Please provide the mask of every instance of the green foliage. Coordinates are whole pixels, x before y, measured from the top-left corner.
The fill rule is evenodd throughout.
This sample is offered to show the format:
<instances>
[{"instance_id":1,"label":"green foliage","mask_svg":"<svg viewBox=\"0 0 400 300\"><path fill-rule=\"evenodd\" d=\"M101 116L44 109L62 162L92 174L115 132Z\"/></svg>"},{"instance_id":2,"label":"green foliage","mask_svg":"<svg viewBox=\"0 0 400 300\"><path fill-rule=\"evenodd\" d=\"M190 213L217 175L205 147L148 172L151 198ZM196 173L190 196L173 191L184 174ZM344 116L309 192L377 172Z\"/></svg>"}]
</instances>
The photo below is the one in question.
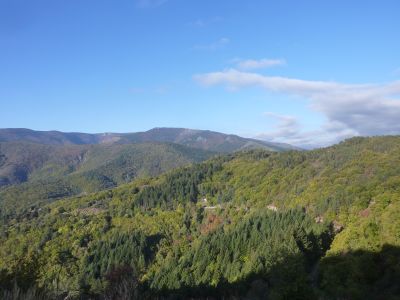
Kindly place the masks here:
<instances>
[{"instance_id":1,"label":"green foliage","mask_svg":"<svg viewBox=\"0 0 400 300\"><path fill-rule=\"evenodd\" d=\"M209 162L192 166L193 167L184 168L166 175L164 181L157 185L145 187L137 196L135 204L141 207L147 208L160 207L176 207L177 204L184 204L190 202L196 203L200 197L199 186L205 179L210 179L215 172L221 171L223 159L215 159Z\"/></svg>"},{"instance_id":2,"label":"green foliage","mask_svg":"<svg viewBox=\"0 0 400 300\"><path fill-rule=\"evenodd\" d=\"M358 250L339 255L331 255L323 259L320 264L320 294L324 297L330 299L348 298L351 299L398 299L400 296L400 248L388 245L384 245L379 251L373 252Z\"/></svg>"},{"instance_id":3,"label":"green foliage","mask_svg":"<svg viewBox=\"0 0 400 300\"><path fill-rule=\"evenodd\" d=\"M88 284L95 286L105 285L105 280L110 274L120 268L128 268L131 273L137 275L144 271L153 258L157 245L161 238L161 236L147 236L140 232L135 232L131 233L113 233L113 235L106 239L94 242L91 246L83 264L85 268L84 277L88 280ZM89 282L92 281L100 281L98 282Z\"/></svg>"},{"instance_id":4,"label":"green foliage","mask_svg":"<svg viewBox=\"0 0 400 300\"><path fill-rule=\"evenodd\" d=\"M305 152L272 153L259 150L254 150L213 158L203 163L176 169L154 178L138 179L111 189L90 194L60 199L51 203L41 200L25 206L21 197L29 197L30 191L19 194L11 188L6 189L15 198L5 201L2 197L0 206L4 213L7 201L22 201L19 213L8 213L0 228L0 263L2 292L10 294L13 290L46 292L49 298L64 297L89 299L96 297L146 299L174 297L178 299L208 297L232 299L379 299L379 295L386 299L398 299L400 230L400 137L375 137L371 138L354 138L329 148ZM115 181L118 176L114 177L102 171L103 175ZM46 184L38 187L46 193ZM53 183L62 190L63 184Z\"/></svg>"},{"instance_id":5,"label":"green foliage","mask_svg":"<svg viewBox=\"0 0 400 300\"><path fill-rule=\"evenodd\" d=\"M150 287L168 294L174 291L180 290L180 296L185 297L194 296L198 293L206 293L211 291L204 288L203 292L196 290L196 294L192 294L190 287L200 287L219 288L218 292L220 296L227 292L224 288L225 284L232 284L240 282L235 292L241 293L243 288L253 282L254 278L261 279L276 293L282 294L281 289L285 291L287 297L294 296L293 290L312 298L312 292L307 284L307 280L287 281L288 277L295 278L300 275L305 276L307 267L311 267L324 252L329 244L323 244L323 226L318 226L301 211L290 211L283 213L277 213L262 211L250 216L231 229L227 230L221 227L208 235L200 236L196 243L192 243L188 249L179 245L172 247L171 254L164 257L159 257L149 275ZM289 264L284 270L275 268L286 263L287 258L296 256L297 264ZM308 256L313 256L312 260L307 261ZM299 232L305 233L300 239ZM231 286L229 292L234 292ZM293 291L289 292L289 286Z\"/></svg>"},{"instance_id":6,"label":"green foliage","mask_svg":"<svg viewBox=\"0 0 400 300\"><path fill-rule=\"evenodd\" d=\"M0 144L0 152L2 165L0 165L0 219L7 219L14 218L18 215L23 218L29 215L39 204L48 202L65 197L81 194L85 194L107 189L129 182L136 178L155 176L172 169L195 162L203 161L215 153L197 149L189 148L181 145L161 143L152 143L117 145L113 144L87 145L54 146L20 142L9 142Z\"/></svg>"}]
</instances>

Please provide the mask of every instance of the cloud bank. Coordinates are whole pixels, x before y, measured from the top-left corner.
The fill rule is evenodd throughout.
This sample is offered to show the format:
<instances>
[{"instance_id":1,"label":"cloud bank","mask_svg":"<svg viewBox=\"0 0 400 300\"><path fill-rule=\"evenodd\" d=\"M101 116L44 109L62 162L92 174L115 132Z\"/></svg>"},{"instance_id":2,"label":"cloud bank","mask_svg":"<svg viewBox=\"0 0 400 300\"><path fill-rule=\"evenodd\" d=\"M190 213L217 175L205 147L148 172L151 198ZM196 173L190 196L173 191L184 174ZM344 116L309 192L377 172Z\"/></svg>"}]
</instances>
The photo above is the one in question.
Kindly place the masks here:
<instances>
[{"instance_id":1,"label":"cloud bank","mask_svg":"<svg viewBox=\"0 0 400 300\"><path fill-rule=\"evenodd\" d=\"M382 84L349 84L326 81L312 81L283 77L267 76L255 73L242 71L235 69L229 69L224 71L195 75L194 79L202 85L209 86L222 85L232 89L237 89L255 86L274 92L302 97L309 100L311 109L324 115L327 120L323 127L314 132L304 132L296 120L289 116L281 116L268 114L279 121L275 131L261 134L259 136L272 140L290 142L297 145L307 146L328 145L346 137L361 135L365 136L374 135L400 134L400 80Z\"/></svg>"}]
</instances>

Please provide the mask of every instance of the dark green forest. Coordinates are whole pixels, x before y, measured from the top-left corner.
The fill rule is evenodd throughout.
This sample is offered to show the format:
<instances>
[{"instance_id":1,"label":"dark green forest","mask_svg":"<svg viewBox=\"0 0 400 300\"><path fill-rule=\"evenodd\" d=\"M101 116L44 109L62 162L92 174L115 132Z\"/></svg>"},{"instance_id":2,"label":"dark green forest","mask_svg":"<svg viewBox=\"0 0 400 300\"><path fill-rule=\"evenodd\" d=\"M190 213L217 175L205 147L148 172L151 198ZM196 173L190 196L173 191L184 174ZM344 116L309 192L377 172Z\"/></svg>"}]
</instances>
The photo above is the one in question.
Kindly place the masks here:
<instances>
[{"instance_id":1,"label":"dark green forest","mask_svg":"<svg viewBox=\"0 0 400 300\"><path fill-rule=\"evenodd\" d=\"M112 188L124 183L130 182L136 178L156 176L169 170L195 162L201 162L215 155L215 153L199 149L190 148L182 145L167 143L113 144L87 145L50 145L20 142L0 142L0 215L5 216L34 207L41 203L47 203L62 198L70 196L91 193Z\"/></svg>"},{"instance_id":2,"label":"dark green forest","mask_svg":"<svg viewBox=\"0 0 400 300\"><path fill-rule=\"evenodd\" d=\"M105 190L83 194L62 194L63 184L56 183L45 192L58 194L51 202L27 198L30 193L19 190L24 184L0 189L1 224L0 229L0 298L9 299L400 299L400 136L385 137L353 138L327 148L308 151L292 151L276 153L258 149L216 156L202 162L167 171L160 175L142 176ZM105 165L104 173L119 174ZM19 201L18 210L13 206L15 201Z\"/></svg>"}]
</instances>

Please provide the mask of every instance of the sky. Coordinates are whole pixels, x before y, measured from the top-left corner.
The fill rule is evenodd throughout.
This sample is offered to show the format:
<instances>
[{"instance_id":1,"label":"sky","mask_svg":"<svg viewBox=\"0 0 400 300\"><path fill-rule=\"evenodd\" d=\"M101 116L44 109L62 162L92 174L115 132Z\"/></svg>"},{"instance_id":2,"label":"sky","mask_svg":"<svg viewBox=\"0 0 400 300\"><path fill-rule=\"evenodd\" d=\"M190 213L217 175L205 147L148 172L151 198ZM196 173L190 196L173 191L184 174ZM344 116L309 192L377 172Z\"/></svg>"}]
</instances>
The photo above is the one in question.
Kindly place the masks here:
<instances>
[{"instance_id":1,"label":"sky","mask_svg":"<svg viewBox=\"0 0 400 300\"><path fill-rule=\"evenodd\" d=\"M29 128L37 130L51 130L89 132L131 132L148 130L154 127L180 127L211 130L308 147L326 146L352 136L400 134L400 1L340 0L331 1L309 0L284 0L274 1L258 0L36 0L0 0L0 128Z\"/></svg>"}]
</instances>

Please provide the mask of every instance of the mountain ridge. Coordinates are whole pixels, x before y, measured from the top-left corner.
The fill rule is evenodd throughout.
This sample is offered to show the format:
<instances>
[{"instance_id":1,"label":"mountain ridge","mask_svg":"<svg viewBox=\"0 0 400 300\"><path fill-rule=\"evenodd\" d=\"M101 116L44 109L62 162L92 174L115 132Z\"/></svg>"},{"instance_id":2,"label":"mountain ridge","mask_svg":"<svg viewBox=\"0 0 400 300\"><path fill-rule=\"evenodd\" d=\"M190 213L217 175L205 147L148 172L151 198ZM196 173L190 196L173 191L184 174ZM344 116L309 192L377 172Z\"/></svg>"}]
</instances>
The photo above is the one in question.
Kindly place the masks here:
<instances>
[{"instance_id":1,"label":"mountain ridge","mask_svg":"<svg viewBox=\"0 0 400 300\"><path fill-rule=\"evenodd\" d=\"M145 142L168 142L180 144L196 148L219 152L232 152L252 148L264 148L271 151L300 150L300 148L287 144L268 142L250 138L246 138L231 134L227 134L208 130L204 130L181 128L157 127L147 131L126 133L111 133L113 132L97 133L65 132L53 130L49 131L40 131L24 128L8 128L0 129L0 142L19 141L27 141L35 143L54 145L70 145L99 144L107 143L116 144L121 144Z\"/></svg>"},{"instance_id":2,"label":"mountain ridge","mask_svg":"<svg viewBox=\"0 0 400 300\"><path fill-rule=\"evenodd\" d=\"M9 203L13 208L40 201L52 201L57 198L98 191L117 186L137 178L155 176L175 168L202 161L211 157L216 154L210 151L191 148L180 144L151 142L126 144L50 145L16 141L18 142L0 142L0 204Z\"/></svg>"}]
</instances>

